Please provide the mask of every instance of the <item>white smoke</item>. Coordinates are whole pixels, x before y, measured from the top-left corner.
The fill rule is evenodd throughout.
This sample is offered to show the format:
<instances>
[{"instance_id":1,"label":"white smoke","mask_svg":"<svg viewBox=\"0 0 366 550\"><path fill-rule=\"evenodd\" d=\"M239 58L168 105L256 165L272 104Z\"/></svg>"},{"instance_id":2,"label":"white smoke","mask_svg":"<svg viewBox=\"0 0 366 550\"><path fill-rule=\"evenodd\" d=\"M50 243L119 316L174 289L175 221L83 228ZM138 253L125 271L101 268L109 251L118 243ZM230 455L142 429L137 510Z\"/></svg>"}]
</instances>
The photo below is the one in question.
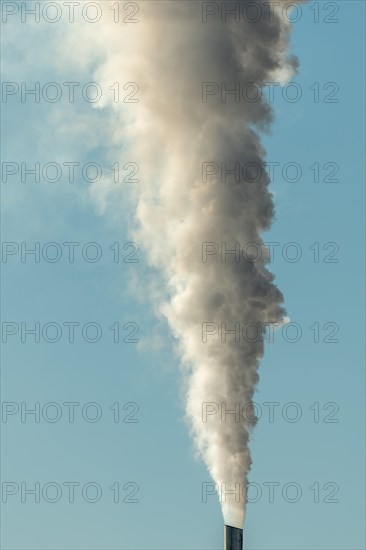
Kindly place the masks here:
<instances>
[{"instance_id":1,"label":"white smoke","mask_svg":"<svg viewBox=\"0 0 366 550\"><path fill-rule=\"evenodd\" d=\"M227 328L255 323L261 327L268 323L281 323L284 313L281 304L283 299L265 266L266 257L254 262L242 257L238 263L232 254L223 262L219 253L213 254L204 262L202 258L202 243L226 243L228 249L239 243L262 243L260 232L270 227L275 212L264 162L265 153L256 130L268 128L273 114L266 100L235 102L231 96L223 103L218 95L202 100L202 82L226 83L228 90L237 83L254 83L259 87L278 78L288 78L296 65L287 55L290 26L282 16L280 8L258 0L262 15L255 23L242 19L238 23L230 16L224 23L219 14L203 23L202 2L178 0L164 1L155 0L140 3L139 23L132 25L99 25L97 41L99 64L94 76L107 87L115 81L136 82L140 87L138 104L111 105L115 110L114 124L111 128L111 140L123 142L124 154L139 163L141 184L136 185L136 225L133 238L143 246L151 265L160 270L166 283L167 299L161 309L179 343L180 356L186 372L186 410L195 444L218 488L232 489L240 483L240 499L231 494L222 505L225 523L237 527L243 527L247 476L251 462L248 441L253 423L240 414L240 421L232 415L211 414L204 423L202 413L206 402L233 410L237 403L250 404L258 379L259 361L263 353L263 334L254 342L241 337L239 343L230 335L224 344L217 333L203 342L202 323L212 323L211 328L225 323ZM229 166L252 163L261 169L262 175L257 181L221 182L219 173L204 181L201 168L204 162L225 163ZM82 55L93 58L95 48Z\"/></svg>"}]
</instances>

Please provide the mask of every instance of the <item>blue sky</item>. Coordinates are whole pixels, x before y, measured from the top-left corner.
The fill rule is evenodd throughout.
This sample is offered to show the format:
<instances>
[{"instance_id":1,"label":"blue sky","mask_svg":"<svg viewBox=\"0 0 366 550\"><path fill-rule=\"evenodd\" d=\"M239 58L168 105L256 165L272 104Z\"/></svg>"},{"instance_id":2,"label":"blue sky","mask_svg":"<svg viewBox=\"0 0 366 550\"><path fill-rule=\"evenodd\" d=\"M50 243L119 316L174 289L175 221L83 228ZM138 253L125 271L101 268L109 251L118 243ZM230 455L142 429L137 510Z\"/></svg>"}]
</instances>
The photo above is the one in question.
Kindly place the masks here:
<instances>
[{"instance_id":1,"label":"blue sky","mask_svg":"<svg viewBox=\"0 0 366 550\"><path fill-rule=\"evenodd\" d=\"M3 202L2 225L3 242L58 243L63 253L59 262L21 260L20 252L3 261L2 320L19 326L19 333L9 337L2 350L2 399L11 414L2 416L2 492L13 492L2 505L2 546L7 549L85 549L178 550L218 549L222 547L222 518L217 496L202 497L202 487L211 480L202 463L196 459L184 417L178 360L167 328L141 296L141 289L150 285L156 276L145 265L143 248L137 253L138 263L115 262L111 245L120 243L122 261L133 248L124 250L132 215L126 188L116 195L114 205L102 215L91 199L86 182L35 183L14 177L2 183ZM360 550L365 548L364 439L364 231L364 3L352 1L329 3L339 8L337 23L325 23L326 3L319 2L320 23L314 24L314 12L303 6L303 17L293 27L293 51L300 59L300 70L294 79L304 92L297 104L284 101L279 90L273 105L276 117L270 135L262 136L269 162L281 163L272 185L276 204L276 221L264 240L279 243L271 268L285 297L289 318L302 330L298 342L290 343L279 330L266 348L256 400L262 416L252 438L253 466L249 476L252 486L245 528L245 548L256 550ZM104 132L105 111L86 104L36 104L11 98L3 107L3 162L98 162L106 171L117 154ZM48 54L44 43L54 30L49 26L38 28L15 21L4 26L4 81L72 81L75 76ZM51 341L58 326L63 329L59 342L35 342L31 335L21 342L21 323L56 323L45 335ZM288 163L296 163L303 170L301 180L291 183L279 175ZM93 241L103 253L97 263L85 261L80 250ZM21 402L29 408L40 402L40 422L29 415L21 422ZM302 255L298 262L286 261L283 256L295 242ZM132 329L126 323L138 324L138 343L122 342ZM64 242L76 242L75 263L68 262ZM29 489L40 483L40 503L22 490L22 482ZM97 343L86 342L80 334L83 326L88 339L94 339L93 322L102 333ZM65 322L77 322L74 342L70 343ZM75 402L75 422L68 421L69 402ZM120 323L120 341L116 344L111 326ZM69 502L69 482L75 482L75 502ZM324 182L337 164L336 183ZM314 182L313 163L319 163L320 182ZM337 103L325 102L335 85ZM319 82L320 102L314 102L314 84ZM275 403L273 423L265 403ZM62 493L58 502L51 502L60 486ZM49 420L61 411L61 417L56 423ZM291 421L295 413L302 415L296 423ZM103 415L95 422L90 421L96 413ZM99 501L90 502L100 489ZM119 503L114 501L119 486Z\"/></svg>"}]
</instances>

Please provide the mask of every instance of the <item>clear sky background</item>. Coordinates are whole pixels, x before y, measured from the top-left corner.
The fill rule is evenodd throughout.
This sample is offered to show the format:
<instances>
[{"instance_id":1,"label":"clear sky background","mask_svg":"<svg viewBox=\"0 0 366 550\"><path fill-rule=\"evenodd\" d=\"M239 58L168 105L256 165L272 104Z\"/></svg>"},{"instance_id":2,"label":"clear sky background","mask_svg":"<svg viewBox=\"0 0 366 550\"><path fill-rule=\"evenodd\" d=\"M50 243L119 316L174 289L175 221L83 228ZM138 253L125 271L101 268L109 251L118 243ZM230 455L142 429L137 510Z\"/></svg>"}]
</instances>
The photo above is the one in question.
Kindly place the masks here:
<instances>
[{"instance_id":1,"label":"clear sky background","mask_svg":"<svg viewBox=\"0 0 366 550\"><path fill-rule=\"evenodd\" d=\"M126 186L116 195L115 207L99 212L80 176L70 183L65 176L56 183L20 181L19 175L3 181L2 240L17 243L61 243L63 254L59 262L35 261L29 255L24 263L18 253L3 262L2 321L27 324L57 322L98 323L103 332L100 341L90 344L80 337L80 327L75 330L75 341L70 344L65 326L60 341L35 343L31 335L22 343L19 333L9 337L2 350L2 398L12 415L2 417L2 466L3 498L14 489L2 506L2 548L7 549L193 550L222 548L222 518L217 495L202 497L202 486L211 481L203 464L196 459L185 422L178 361L172 350L173 342L163 321L155 317L140 291L156 277L145 266L142 242L137 263L115 263L110 246L120 242L122 260L133 249L123 250L131 217ZM272 184L278 217L265 240L279 243L271 268L284 295L289 317L302 330L298 341L290 344L280 331L266 348L256 400L263 414L252 438L253 465L245 532L245 548L253 550L360 550L365 548L364 437L364 226L364 2L346 1L304 5L302 18L293 25L293 52L300 58L300 71L294 79L302 88L302 98L296 103L285 101L276 89L274 105L276 119L270 136L263 136L269 162L280 163ZM104 111L85 103L22 103L17 95L3 103L2 162L97 162L106 170L120 154L110 148L103 124ZM49 24L22 24L18 15L3 25L4 81L61 82L77 80L72 68L62 66L47 48L55 27ZM58 411L51 405L37 423L30 414L21 422L21 401L29 408L56 402L63 416L54 424L48 420ZM81 259L80 249L87 243L98 242L104 255L94 264ZM282 177L282 169L290 162L299 164L303 173L299 181L291 183L292 168ZM295 242L303 255L297 262L286 261L281 252L295 253L286 243ZM139 344L122 342L132 327L122 328L127 323L137 323ZM64 242L79 242L74 264L68 261ZM21 492L22 482L29 489L40 483L40 502ZM122 341L115 344L110 326L119 321ZM77 402L74 423L69 422L67 402ZM75 500L70 502L67 482L75 482ZM53 502L56 485L46 487L51 482L63 488L59 501ZM94 401L103 417L92 423L97 408L83 406ZM313 163L320 163L320 182L314 181ZM90 481L103 491L98 502L91 503L96 493ZM335 182L323 181L332 174L334 164L338 165ZM319 102L314 102L314 83L319 83ZM277 403L272 420L267 403ZM318 6L320 22L314 23L314 11ZM337 23L325 23L325 17L338 19ZM119 403L120 421L113 420ZM117 483L120 489L119 502L115 502ZM92 81L91 75L84 74L82 81ZM287 340L295 338L290 330ZM334 6L340 10L332 16Z\"/></svg>"}]
</instances>

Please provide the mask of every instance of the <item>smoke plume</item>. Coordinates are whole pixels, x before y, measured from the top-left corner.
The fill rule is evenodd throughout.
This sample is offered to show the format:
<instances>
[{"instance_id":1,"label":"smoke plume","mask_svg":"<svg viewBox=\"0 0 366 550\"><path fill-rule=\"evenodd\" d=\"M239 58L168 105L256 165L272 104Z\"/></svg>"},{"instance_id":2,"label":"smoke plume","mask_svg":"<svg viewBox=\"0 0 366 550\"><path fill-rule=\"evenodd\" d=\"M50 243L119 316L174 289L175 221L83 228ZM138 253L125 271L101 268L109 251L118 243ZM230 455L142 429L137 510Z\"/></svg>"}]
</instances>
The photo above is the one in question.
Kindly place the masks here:
<instances>
[{"instance_id":1,"label":"smoke plume","mask_svg":"<svg viewBox=\"0 0 366 550\"><path fill-rule=\"evenodd\" d=\"M283 16L281 2L229 2L163 1L155 0L140 3L139 23L122 28L110 26L98 40L104 58L94 73L98 81L136 82L139 86L139 103L115 106L114 140L121 139L130 157L138 160L141 184L136 185L136 221L134 237L144 248L151 266L160 270L165 280L167 299L160 309L177 339L186 382L186 413L196 447L217 486L229 490L240 484L240 497L233 495L221 499L225 523L241 528L244 522L247 476L251 463L248 441L253 422L244 415L222 414L223 410L235 410L236 403L251 404L258 378L258 366L263 353L263 328L257 338L229 335L223 342L222 322L227 331L240 324L240 332L246 325L264 327L266 323L281 323L284 315L282 294L273 283L273 276L266 268L266 254L256 259L247 255L221 254L223 243L227 250L250 243L262 246L261 231L269 229L274 215L274 207L265 166L265 152L260 142L259 131L268 129L272 118L271 108L263 95L256 94L266 83L287 79L296 67L296 62L287 55L291 26ZM260 16L255 22L253 13L238 20L222 12L223 3L228 11L239 3L242 11L248 3L260 7ZM237 181L230 174L223 182L221 164L232 170L238 161L243 166L255 167L257 177L253 178L249 171ZM233 94L222 95L222 89L233 90L237 82L246 87L247 97L241 96L238 102ZM203 13L208 3L211 11Z\"/></svg>"}]
</instances>

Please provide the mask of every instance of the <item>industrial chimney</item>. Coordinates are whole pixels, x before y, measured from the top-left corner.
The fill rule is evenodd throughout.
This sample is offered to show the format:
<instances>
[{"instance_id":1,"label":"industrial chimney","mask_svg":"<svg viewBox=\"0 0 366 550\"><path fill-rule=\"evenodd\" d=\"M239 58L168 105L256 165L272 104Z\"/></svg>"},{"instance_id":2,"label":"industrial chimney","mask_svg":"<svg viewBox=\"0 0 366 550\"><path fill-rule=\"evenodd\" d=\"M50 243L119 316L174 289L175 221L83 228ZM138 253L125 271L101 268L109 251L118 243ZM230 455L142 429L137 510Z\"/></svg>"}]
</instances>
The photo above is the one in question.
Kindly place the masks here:
<instances>
[{"instance_id":1,"label":"industrial chimney","mask_svg":"<svg viewBox=\"0 0 366 550\"><path fill-rule=\"evenodd\" d=\"M243 531L242 529L226 525L224 527L224 550L243 550Z\"/></svg>"}]
</instances>

